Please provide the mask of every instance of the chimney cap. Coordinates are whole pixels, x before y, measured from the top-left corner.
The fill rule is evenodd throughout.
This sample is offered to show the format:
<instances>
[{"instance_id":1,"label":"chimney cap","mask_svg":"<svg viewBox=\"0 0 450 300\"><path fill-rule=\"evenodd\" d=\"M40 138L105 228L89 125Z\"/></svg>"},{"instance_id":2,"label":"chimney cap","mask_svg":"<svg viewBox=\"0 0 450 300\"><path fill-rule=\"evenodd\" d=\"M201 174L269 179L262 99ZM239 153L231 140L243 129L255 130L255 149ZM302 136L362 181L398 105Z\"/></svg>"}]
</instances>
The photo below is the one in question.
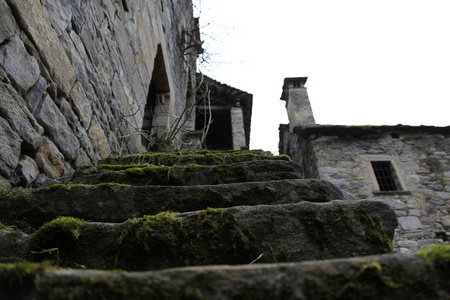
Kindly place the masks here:
<instances>
[{"instance_id":1,"label":"chimney cap","mask_svg":"<svg viewBox=\"0 0 450 300\"><path fill-rule=\"evenodd\" d=\"M287 98L286 91L291 88L304 88L304 86L306 82L308 77L289 77L284 79L284 82L282 90L283 90L282 93L280 100L284 100L287 101Z\"/></svg>"}]
</instances>

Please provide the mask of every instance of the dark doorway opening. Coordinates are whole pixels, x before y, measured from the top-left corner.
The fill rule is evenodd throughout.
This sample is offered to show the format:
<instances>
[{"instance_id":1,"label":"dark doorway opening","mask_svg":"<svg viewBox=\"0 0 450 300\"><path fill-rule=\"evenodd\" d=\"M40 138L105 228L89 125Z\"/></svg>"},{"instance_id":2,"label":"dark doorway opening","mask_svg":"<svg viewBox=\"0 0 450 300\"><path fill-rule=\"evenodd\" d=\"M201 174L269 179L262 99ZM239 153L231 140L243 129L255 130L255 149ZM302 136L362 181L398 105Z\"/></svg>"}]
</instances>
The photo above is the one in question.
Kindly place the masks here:
<instances>
[{"instance_id":1,"label":"dark doorway opening","mask_svg":"<svg viewBox=\"0 0 450 300\"><path fill-rule=\"evenodd\" d=\"M158 101L158 94L165 94L170 92L169 83L167 74L165 66L164 58L162 50L161 45L158 45L157 52L154 62L154 66L153 70L145 107L143 123L142 124L142 144L145 148L149 147L150 140L152 139L152 129L155 125L155 120L158 116L157 115L157 106L161 104Z\"/></svg>"},{"instance_id":2,"label":"dark doorway opening","mask_svg":"<svg viewBox=\"0 0 450 300\"><path fill-rule=\"evenodd\" d=\"M205 145L207 149L214 150L226 150L233 149L232 141L232 137L231 118L230 110L226 109L215 109L211 110L212 118L212 122L209 126L208 133L205 140ZM196 130L202 130L208 122L209 118L209 112L202 109L198 109L196 115Z\"/></svg>"}]
</instances>

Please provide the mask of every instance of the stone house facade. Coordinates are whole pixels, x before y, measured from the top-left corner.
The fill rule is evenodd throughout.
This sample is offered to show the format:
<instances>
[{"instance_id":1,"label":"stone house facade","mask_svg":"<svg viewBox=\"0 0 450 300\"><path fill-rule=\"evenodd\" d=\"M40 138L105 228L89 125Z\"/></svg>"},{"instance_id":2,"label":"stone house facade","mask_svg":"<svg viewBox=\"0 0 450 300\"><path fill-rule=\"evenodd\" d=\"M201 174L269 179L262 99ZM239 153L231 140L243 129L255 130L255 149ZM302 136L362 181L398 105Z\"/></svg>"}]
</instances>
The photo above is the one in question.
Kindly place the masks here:
<instances>
[{"instance_id":1,"label":"stone house facade","mask_svg":"<svg viewBox=\"0 0 450 300\"><path fill-rule=\"evenodd\" d=\"M394 240L395 251L402 253L415 252L426 246L447 241L450 234L450 127L416 126L351 126L315 125L305 86L306 78L286 78L281 99L287 102L286 107L307 108L301 113L288 112L290 125L280 125L280 154L287 154L302 165L305 175L311 178L320 178L330 181L343 191L349 199L370 199L385 202L395 209L399 223ZM294 85L294 81L302 81L303 85Z\"/></svg>"}]
</instances>

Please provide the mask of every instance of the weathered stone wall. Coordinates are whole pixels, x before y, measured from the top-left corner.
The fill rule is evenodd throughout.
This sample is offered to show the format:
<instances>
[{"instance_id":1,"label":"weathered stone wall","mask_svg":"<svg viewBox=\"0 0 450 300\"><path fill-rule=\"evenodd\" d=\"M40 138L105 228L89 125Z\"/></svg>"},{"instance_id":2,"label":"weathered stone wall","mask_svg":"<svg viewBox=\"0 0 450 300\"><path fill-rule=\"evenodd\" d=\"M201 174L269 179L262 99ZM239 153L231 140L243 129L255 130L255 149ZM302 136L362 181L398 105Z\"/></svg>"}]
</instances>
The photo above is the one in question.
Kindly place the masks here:
<instances>
[{"instance_id":1,"label":"weathered stone wall","mask_svg":"<svg viewBox=\"0 0 450 300\"><path fill-rule=\"evenodd\" d=\"M286 154L290 156L292 160L301 164L303 173L304 173L306 178L319 178L319 172L317 166L315 154L312 147L310 140L290 131L289 129L289 125L280 124L279 131L279 153Z\"/></svg>"},{"instance_id":2,"label":"weathered stone wall","mask_svg":"<svg viewBox=\"0 0 450 300\"><path fill-rule=\"evenodd\" d=\"M0 0L0 181L29 186L49 179L59 179L69 176L77 166L94 163L109 156L143 151L140 134L151 83L170 95L170 114L180 115L184 107L190 78L195 79L195 62L198 51L196 28L197 24L193 17L191 1L158 0L94 0L86 1L64 0Z\"/></svg>"},{"instance_id":3,"label":"weathered stone wall","mask_svg":"<svg viewBox=\"0 0 450 300\"><path fill-rule=\"evenodd\" d=\"M297 129L295 134L298 140L309 140L315 156L320 178L329 181L346 193L348 198L381 200L395 209L399 222L394 243L396 251L404 253L413 252L430 245L439 243L447 239L450 231L450 218L449 214L450 200L450 141L448 137L449 128L420 127L410 128L406 126L399 126L392 131L367 128L329 126L318 129L310 128ZM403 190L390 192L380 192L370 163L371 159L382 159L391 160ZM301 149L301 144L289 144L290 149ZM300 151L293 159L300 159ZM285 139L284 144L288 143Z\"/></svg>"}]
</instances>

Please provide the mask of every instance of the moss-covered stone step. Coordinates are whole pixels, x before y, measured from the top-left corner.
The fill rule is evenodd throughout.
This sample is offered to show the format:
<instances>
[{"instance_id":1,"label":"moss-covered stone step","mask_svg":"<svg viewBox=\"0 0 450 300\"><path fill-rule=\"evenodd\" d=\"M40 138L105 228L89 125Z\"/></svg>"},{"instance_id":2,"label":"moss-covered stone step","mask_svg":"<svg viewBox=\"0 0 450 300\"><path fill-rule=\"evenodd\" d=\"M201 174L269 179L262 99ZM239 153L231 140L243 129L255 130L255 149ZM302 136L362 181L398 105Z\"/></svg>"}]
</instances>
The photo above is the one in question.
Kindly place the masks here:
<instances>
[{"instance_id":1,"label":"moss-covered stone step","mask_svg":"<svg viewBox=\"0 0 450 300\"><path fill-rule=\"evenodd\" d=\"M163 166L170 166L191 164L206 165L217 165L226 164L249 161L264 160L280 160L291 161L290 157L286 155L274 155L261 151L242 151L220 152L214 152L203 150L198 152L190 153L175 152L173 153L147 153L135 155L116 157L110 157L104 160L100 161L100 164L115 165L144 164L149 164Z\"/></svg>"},{"instance_id":2,"label":"moss-covered stone step","mask_svg":"<svg viewBox=\"0 0 450 300\"><path fill-rule=\"evenodd\" d=\"M119 184L78 185L80 184L55 185L45 189L20 191L0 194L0 213L4 224L17 226L24 230L28 227L35 228L60 215L77 217L87 220L103 222L122 222L129 218L158 213L166 210L182 212L199 210L211 207L216 208L246 205L293 203L304 201L321 202L343 199L342 192L329 182L311 179L291 179L263 182L253 182L211 185L185 186L131 186Z\"/></svg>"},{"instance_id":3,"label":"moss-covered stone step","mask_svg":"<svg viewBox=\"0 0 450 300\"><path fill-rule=\"evenodd\" d=\"M216 266L181 268L147 272L120 272L85 270L56 270L48 265L28 264L0 265L0 299L12 299L144 299L178 300L185 299L271 299L275 300L298 299L316 299L320 300L339 299L353 300L372 299L400 300L405 299L425 299L434 300L450 298L450 246L435 246L424 250L417 255L407 255L395 254L355 258L284 264L240 266Z\"/></svg>"},{"instance_id":4,"label":"moss-covered stone step","mask_svg":"<svg viewBox=\"0 0 450 300\"><path fill-rule=\"evenodd\" d=\"M97 184L107 182L120 183L134 185L170 185L174 186L183 185L208 185L230 183L242 182L265 181L287 179L300 179L304 178L300 165L294 162L279 160L267 160L265 161L251 161L231 164L219 165L208 165L204 166L196 165L172 166L138 165L104 165L81 168L75 174L71 181L75 183Z\"/></svg>"},{"instance_id":5,"label":"moss-covered stone step","mask_svg":"<svg viewBox=\"0 0 450 300\"><path fill-rule=\"evenodd\" d=\"M290 262L319 259L359 256L392 252L392 240L397 223L395 212L387 205L381 202L365 200L353 200L322 203L308 203L235 207L227 209L207 209L202 211L179 214L166 212L156 215L130 219L123 223L111 223L87 222L71 217L60 217L43 225L39 230L30 236L29 251L26 257L18 257L35 261L52 260L59 265L72 268L82 265L88 268L103 269L148 270L184 266L219 264L248 264L259 257L258 263Z\"/></svg>"}]
</instances>

